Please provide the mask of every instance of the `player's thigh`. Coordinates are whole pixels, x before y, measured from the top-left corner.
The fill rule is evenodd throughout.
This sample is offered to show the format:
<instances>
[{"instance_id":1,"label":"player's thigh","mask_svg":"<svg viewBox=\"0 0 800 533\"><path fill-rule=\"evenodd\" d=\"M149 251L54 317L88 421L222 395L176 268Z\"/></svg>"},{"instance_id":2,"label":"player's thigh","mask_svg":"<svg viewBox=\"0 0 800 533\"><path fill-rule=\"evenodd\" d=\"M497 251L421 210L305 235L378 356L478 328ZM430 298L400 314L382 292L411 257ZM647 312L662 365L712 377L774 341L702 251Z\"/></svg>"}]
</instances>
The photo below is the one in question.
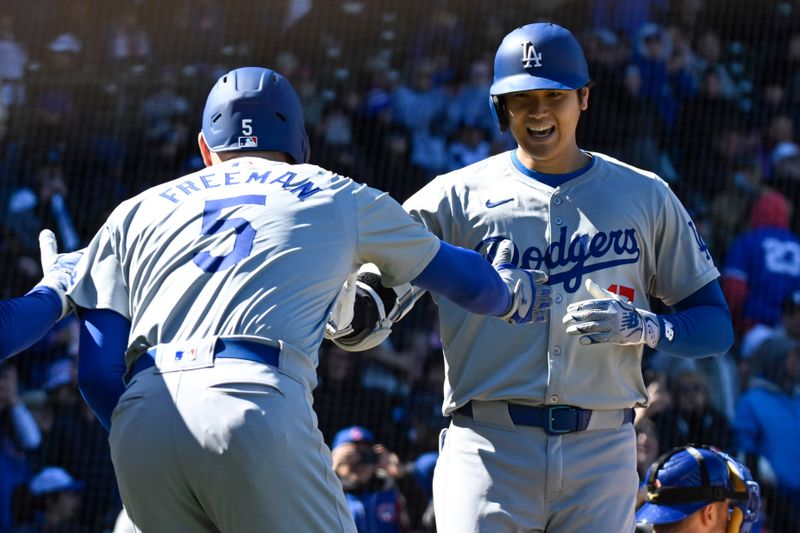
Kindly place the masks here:
<instances>
[{"instance_id":1,"label":"player's thigh","mask_svg":"<svg viewBox=\"0 0 800 533\"><path fill-rule=\"evenodd\" d=\"M112 459L122 499L132 522L142 531L212 532L219 531L209 520L198 505L183 475L182 454L181 447L175 447L175 436L186 432L176 407L173 394L177 387L179 378L178 374L160 375L147 370L137 375L121 398L113 414L109 440Z\"/></svg>"},{"instance_id":2,"label":"player's thigh","mask_svg":"<svg viewBox=\"0 0 800 533\"><path fill-rule=\"evenodd\" d=\"M502 429L476 423L469 418L458 415L447 430L434 474L434 503L438 532L443 533L459 533L467 531L479 531L483 533L515 533L519 531L541 531L545 522L545 485L546 437L544 433L533 428Z\"/></svg>"},{"instance_id":3,"label":"player's thigh","mask_svg":"<svg viewBox=\"0 0 800 533\"><path fill-rule=\"evenodd\" d=\"M196 493L201 505L221 530L227 533L294 531L329 533L354 531L355 527L338 480L333 472L329 451L318 429L309 391L300 383L265 366L243 361L236 363L228 363L224 372L230 374L229 379L220 378L219 373L201 394L206 407L195 411L196 420L190 426L203 429L194 436L203 441L207 456L193 473L193 485L203 488ZM209 421L209 409L218 414ZM237 379L237 367L243 370L238 376L247 378Z\"/></svg>"},{"instance_id":4,"label":"player's thigh","mask_svg":"<svg viewBox=\"0 0 800 533\"><path fill-rule=\"evenodd\" d=\"M563 488L561 494L552 504L548 532L559 533L594 533L598 531L633 532L635 525L635 500L639 482L636 467L636 445L635 434L632 424L624 424L621 428L570 434L562 437L563 463Z\"/></svg>"}]
</instances>

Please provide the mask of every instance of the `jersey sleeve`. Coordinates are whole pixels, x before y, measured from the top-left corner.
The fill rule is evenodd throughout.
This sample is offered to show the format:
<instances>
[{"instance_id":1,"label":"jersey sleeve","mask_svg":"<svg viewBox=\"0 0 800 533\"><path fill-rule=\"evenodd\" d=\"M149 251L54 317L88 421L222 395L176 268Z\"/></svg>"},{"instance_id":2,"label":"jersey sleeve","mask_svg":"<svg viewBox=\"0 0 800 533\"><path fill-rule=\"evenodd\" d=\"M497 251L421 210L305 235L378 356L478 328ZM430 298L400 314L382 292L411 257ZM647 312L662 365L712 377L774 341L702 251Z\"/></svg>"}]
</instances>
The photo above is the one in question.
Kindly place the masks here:
<instances>
[{"instance_id":1,"label":"jersey sleeve","mask_svg":"<svg viewBox=\"0 0 800 533\"><path fill-rule=\"evenodd\" d=\"M416 220L422 224L430 231L441 239L451 243L455 237L453 233L453 222L456 218L453 211L461 205L460 201L453 197L455 193L444 188L439 177L427 184L403 203L403 208Z\"/></svg>"},{"instance_id":2,"label":"jersey sleeve","mask_svg":"<svg viewBox=\"0 0 800 533\"><path fill-rule=\"evenodd\" d=\"M719 272L714 264L711 254L699 231L689 215L678 199L664 182L665 192L663 206L656 222L655 242L656 272L655 281L651 294L670 306L682 300L719 276Z\"/></svg>"},{"instance_id":3,"label":"jersey sleeve","mask_svg":"<svg viewBox=\"0 0 800 533\"><path fill-rule=\"evenodd\" d=\"M95 236L87 248L84 255L76 268L76 278L73 286L66 295L78 308L113 310L129 320L131 319L128 288L124 274L120 254L121 235L115 229L114 214Z\"/></svg>"},{"instance_id":4,"label":"jersey sleeve","mask_svg":"<svg viewBox=\"0 0 800 533\"><path fill-rule=\"evenodd\" d=\"M356 201L358 234L357 257L361 263L370 262L376 264L382 273L384 285L392 287L409 282L420 274L439 250L440 242L438 238L413 219L403 209L399 203L386 193L361 185L354 193Z\"/></svg>"}]
</instances>

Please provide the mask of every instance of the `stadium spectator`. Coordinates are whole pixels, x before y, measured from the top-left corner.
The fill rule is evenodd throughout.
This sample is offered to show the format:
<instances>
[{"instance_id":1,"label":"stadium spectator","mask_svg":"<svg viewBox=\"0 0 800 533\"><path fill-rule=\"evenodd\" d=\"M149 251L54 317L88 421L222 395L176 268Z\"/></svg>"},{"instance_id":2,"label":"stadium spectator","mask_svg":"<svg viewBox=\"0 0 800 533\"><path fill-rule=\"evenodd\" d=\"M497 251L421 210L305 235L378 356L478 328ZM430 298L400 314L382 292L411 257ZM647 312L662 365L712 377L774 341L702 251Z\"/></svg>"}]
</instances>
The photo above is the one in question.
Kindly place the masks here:
<instances>
[{"instance_id":1,"label":"stadium spectator","mask_svg":"<svg viewBox=\"0 0 800 533\"><path fill-rule=\"evenodd\" d=\"M675 124L683 100L693 97L696 89L686 61L686 54L682 44L674 41L666 29L656 24L651 23L645 25L639 30L630 67L636 74L640 81L638 96L645 101L657 108L667 131L671 131Z\"/></svg>"},{"instance_id":2,"label":"stadium spectator","mask_svg":"<svg viewBox=\"0 0 800 533\"><path fill-rule=\"evenodd\" d=\"M393 94L393 116L395 121L405 127L411 134L411 161L432 176L444 170L447 166L446 153L446 142L442 126L445 122L447 107L447 95L443 88L434 84L435 65L430 60L423 60L411 66L410 81L396 88Z\"/></svg>"},{"instance_id":3,"label":"stadium spectator","mask_svg":"<svg viewBox=\"0 0 800 533\"><path fill-rule=\"evenodd\" d=\"M722 57L722 43L718 32L711 28L704 28L695 39L694 51L690 64L697 86L710 76L712 76L722 98L732 100L740 97L740 92L733 75L727 65L721 61Z\"/></svg>"},{"instance_id":4,"label":"stadium spectator","mask_svg":"<svg viewBox=\"0 0 800 533\"><path fill-rule=\"evenodd\" d=\"M782 336L800 342L800 290L789 292L785 297L781 306L781 316L780 323L773 328L760 324L749 330L742 340L740 351L743 359L749 359L763 342L775 336Z\"/></svg>"},{"instance_id":5,"label":"stadium spectator","mask_svg":"<svg viewBox=\"0 0 800 533\"><path fill-rule=\"evenodd\" d=\"M752 210L750 221L750 230L738 237L732 244L723 268L722 285L736 327L741 335L758 323L771 327L776 325L780 318L780 306L787 292L800 289L800 237L789 230L790 204L784 196L776 191L765 191L756 202Z\"/></svg>"},{"instance_id":6,"label":"stadium spectator","mask_svg":"<svg viewBox=\"0 0 800 533\"><path fill-rule=\"evenodd\" d=\"M150 35L146 28L141 24L139 14L135 5L126 5L116 14L116 19L109 30L107 48L108 58L114 67L120 69L143 64L150 61L152 48Z\"/></svg>"},{"instance_id":7,"label":"stadium spectator","mask_svg":"<svg viewBox=\"0 0 800 533\"><path fill-rule=\"evenodd\" d=\"M643 481L647 470L650 466L660 454L660 449L657 428L653 420L646 416L640 416L633 425L637 435L637 471L639 474L640 481Z\"/></svg>"},{"instance_id":8,"label":"stadium spectator","mask_svg":"<svg viewBox=\"0 0 800 533\"><path fill-rule=\"evenodd\" d=\"M53 425L36 456L36 461L40 466L59 465L82 480L85 486L81 502L74 520L93 531L99 531L111 525L120 507L107 439L108 435L80 395L77 386L76 362L71 358L63 358L55 361L50 366L44 388L49 395L54 415Z\"/></svg>"},{"instance_id":9,"label":"stadium spectator","mask_svg":"<svg viewBox=\"0 0 800 533\"><path fill-rule=\"evenodd\" d=\"M405 505L405 499L397 488L395 479L403 474L397 455L387 449L376 441L371 431L359 426L353 426L337 431L332 444L332 459L334 471L341 481L347 501L356 525L358 533L399 533L407 530L409 522Z\"/></svg>"},{"instance_id":10,"label":"stadium spectator","mask_svg":"<svg viewBox=\"0 0 800 533\"><path fill-rule=\"evenodd\" d=\"M23 104L26 99L25 74L29 59L26 49L17 39L15 32L15 19L10 13L0 14L0 84L0 101L4 106L14 106Z\"/></svg>"},{"instance_id":11,"label":"stadium spectator","mask_svg":"<svg viewBox=\"0 0 800 533\"><path fill-rule=\"evenodd\" d=\"M638 97L642 80L637 69L629 68L628 62L630 53L628 43L607 29L597 29L587 33L583 38L592 81L592 103L582 116L581 121L583 127L577 131L579 144L593 150L606 153L640 167L650 169L667 178L670 174L660 167L662 148L660 141L664 129L662 120L656 108Z\"/></svg>"},{"instance_id":12,"label":"stadium spectator","mask_svg":"<svg viewBox=\"0 0 800 533\"><path fill-rule=\"evenodd\" d=\"M7 362L0 362L0 474L0 531L11 531L12 523L12 497L16 487L26 482L30 474L27 458L27 454L39 447L41 440L41 434L32 415L20 400L19 391L19 383L16 368Z\"/></svg>"},{"instance_id":13,"label":"stadium spectator","mask_svg":"<svg viewBox=\"0 0 800 533\"><path fill-rule=\"evenodd\" d=\"M797 459L797 451L800 440L800 397L797 392L800 381L800 346L797 341L782 337L773 337L762 343L754 353L754 377L750 380L749 389L744 392L738 401L734 423L735 439L735 450L748 455L748 462L756 476L762 478L762 487L769 500L768 511L771 515L777 531L797 531L800 526L800 463ZM769 473L757 467L759 457L763 457L769 468ZM774 482L770 482L774 475Z\"/></svg>"},{"instance_id":14,"label":"stadium spectator","mask_svg":"<svg viewBox=\"0 0 800 533\"><path fill-rule=\"evenodd\" d=\"M658 441L663 450L692 443L705 443L723 449L730 447L731 433L730 427L725 416L710 405L710 392L705 375L698 371L684 371L675 376L671 387L672 391L673 404L662 413L654 415L653 419L658 429Z\"/></svg>"},{"instance_id":15,"label":"stadium spectator","mask_svg":"<svg viewBox=\"0 0 800 533\"><path fill-rule=\"evenodd\" d=\"M32 516L26 521L13 529L13 533L90 533L94 530L81 526L77 520L78 510L80 506L84 485L83 481L76 480L62 468L55 466L48 466L32 477L28 485L28 490L32 503L31 512Z\"/></svg>"},{"instance_id":16,"label":"stadium spectator","mask_svg":"<svg viewBox=\"0 0 800 533\"><path fill-rule=\"evenodd\" d=\"M470 63L468 79L460 85L448 106L447 124L451 126L464 125L484 130L495 135L501 135L495 126L491 112L486 102L486 98L492 79L492 65L485 59L481 58Z\"/></svg>"}]
</instances>

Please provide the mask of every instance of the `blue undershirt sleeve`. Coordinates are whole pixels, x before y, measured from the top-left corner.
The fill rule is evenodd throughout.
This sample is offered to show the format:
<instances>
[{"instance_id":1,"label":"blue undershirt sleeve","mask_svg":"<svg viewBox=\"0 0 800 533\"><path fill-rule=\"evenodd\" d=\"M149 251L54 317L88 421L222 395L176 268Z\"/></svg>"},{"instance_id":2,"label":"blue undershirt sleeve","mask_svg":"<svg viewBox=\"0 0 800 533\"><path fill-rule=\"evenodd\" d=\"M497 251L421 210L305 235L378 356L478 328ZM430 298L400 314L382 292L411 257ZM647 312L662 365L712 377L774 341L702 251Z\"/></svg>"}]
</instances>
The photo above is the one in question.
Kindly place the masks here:
<instances>
[{"instance_id":1,"label":"blue undershirt sleeve","mask_svg":"<svg viewBox=\"0 0 800 533\"><path fill-rule=\"evenodd\" d=\"M62 309L61 300L54 290L44 287L37 287L21 297L0 301L0 361L29 347L42 338L57 321Z\"/></svg>"},{"instance_id":2,"label":"blue undershirt sleeve","mask_svg":"<svg viewBox=\"0 0 800 533\"><path fill-rule=\"evenodd\" d=\"M123 378L126 370L124 356L127 346L131 323L126 318L114 311L102 309L83 310L80 316L80 336L78 370L78 384L80 392L106 430L110 429L112 412L125 389Z\"/></svg>"},{"instance_id":3,"label":"blue undershirt sleeve","mask_svg":"<svg viewBox=\"0 0 800 533\"><path fill-rule=\"evenodd\" d=\"M500 315L507 311L511 304L509 291L495 270L485 258L476 252L442 242L437 254L422 272L411 283L416 286L442 295L473 313L482 314Z\"/></svg>"},{"instance_id":4,"label":"blue undershirt sleeve","mask_svg":"<svg viewBox=\"0 0 800 533\"><path fill-rule=\"evenodd\" d=\"M727 352L732 346L734 337L729 310L718 280L714 280L672 307L675 313L658 315L662 334L657 349L680 357L691 358L719 355ZM671 327L672 339L668 333Z\"/></svg>"}]
</instances>

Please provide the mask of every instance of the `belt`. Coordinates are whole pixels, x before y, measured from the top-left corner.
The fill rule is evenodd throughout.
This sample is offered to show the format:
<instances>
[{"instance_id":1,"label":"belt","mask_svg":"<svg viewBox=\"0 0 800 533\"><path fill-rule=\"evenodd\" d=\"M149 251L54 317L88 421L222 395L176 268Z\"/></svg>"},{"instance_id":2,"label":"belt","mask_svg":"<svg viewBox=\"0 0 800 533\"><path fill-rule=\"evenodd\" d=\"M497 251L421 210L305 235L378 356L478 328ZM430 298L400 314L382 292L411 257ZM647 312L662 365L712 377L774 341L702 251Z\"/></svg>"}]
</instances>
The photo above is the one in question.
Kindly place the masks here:
<instances>
[{"instance_id":1,"label":"belt","mask_svg":"<svg viewBox=\"0 0 800 533\"><path fill-rule=\"evenodd\" d=\"M564 405L536 406L530 406L508 403L507 407L512 422L517 425L540 427L548 434L553 435L585 431L589 425L593 410ZM471 403L468 403L456 410L457 413L473 418ZM631 407L623 411L623 423L632 423L634 419L634 411Z\"/></svg>"},{"instance_id":2,"label":"belt","mask_svg":"<svg viewBox=\"0 0 800 533\"><path fill-rule=\"evenodd\" d=\"M220 339L216 341L214 349L214 359L227 358L245 360L261 363L278 367L280 358L280 349L271 345L239 339ZM127 382L140 372L155 365L156 347L151 347L136 360L129 375Z\"/></svg>"}]
</instances>

